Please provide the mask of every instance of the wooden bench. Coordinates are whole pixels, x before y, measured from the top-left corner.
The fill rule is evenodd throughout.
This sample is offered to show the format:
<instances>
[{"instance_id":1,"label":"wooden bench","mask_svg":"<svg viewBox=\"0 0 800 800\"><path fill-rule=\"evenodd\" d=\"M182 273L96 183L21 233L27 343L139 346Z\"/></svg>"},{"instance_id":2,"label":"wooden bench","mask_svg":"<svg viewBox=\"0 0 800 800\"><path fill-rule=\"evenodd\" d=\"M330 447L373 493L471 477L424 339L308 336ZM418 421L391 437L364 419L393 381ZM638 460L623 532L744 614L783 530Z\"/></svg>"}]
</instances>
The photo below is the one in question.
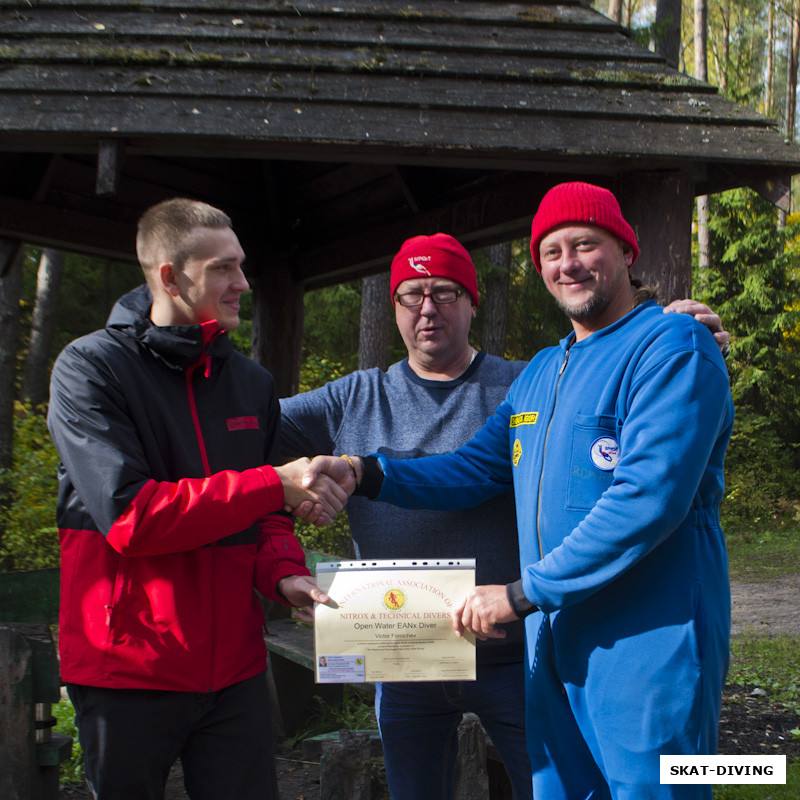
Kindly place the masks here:
<instances>
[{"instance_id":1,"label":"wooden bench","mask_svg":"<svg viewBox=\"0 0 800 800\"><path fill-rule=\"evenodd\" d=\"M0 574L0 708L5 709L0 720L0 797L17 797L35 800L55 800L58 795L59 764L70 756L73 738L53 732L52 704L59 702L61 686L58 661L50 626L57 623L59 595L59 569L4 573Z\"/></svg>"},{"instance_id":2,"label":"wooden bench","mask_svg":"<svg viewBox=\"0 0 800 800\"><path fill-rule=\"evenodd\" d=\"M314 636L312 627L297 622L289 616L289 609L274 603L269 603L265 605L266 623L265 642L270 655L268 667L275 734L278 740L294 735L304 724L315 709L314 696L332 704L341 702L343 691L342 684L315 684ZM306 549L306 565L313 576L316 571L316 565L321 562L341 560L339 556Z\"/></svg>"}]
</instances>

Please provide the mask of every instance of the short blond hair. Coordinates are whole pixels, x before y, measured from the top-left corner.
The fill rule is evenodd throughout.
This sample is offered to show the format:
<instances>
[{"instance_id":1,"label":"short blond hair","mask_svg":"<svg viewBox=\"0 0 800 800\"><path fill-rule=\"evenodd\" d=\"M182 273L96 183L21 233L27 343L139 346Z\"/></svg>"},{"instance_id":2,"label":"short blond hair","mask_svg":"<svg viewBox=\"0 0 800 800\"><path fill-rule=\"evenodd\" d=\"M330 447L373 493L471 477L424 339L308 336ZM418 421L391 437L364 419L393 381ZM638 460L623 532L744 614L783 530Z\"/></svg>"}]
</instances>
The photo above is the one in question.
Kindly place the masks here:
<instances>
[{"instance_id":1,"label":"short blond hair","mask_svg":"<svg viewBox=\"0 0 800 800\"><path fill-rule=\"evenodd\" d=\"M168 260L178 269L182 269L184 264L192 249L191 233L196 227L217 228L232 228L232 221L226 213L204 202L183 198L173 198L159 203L146 210L139 219L136 240L136 250L138 259L146 274L152 272L161 261Z\"/></svg>"}]
</instances>

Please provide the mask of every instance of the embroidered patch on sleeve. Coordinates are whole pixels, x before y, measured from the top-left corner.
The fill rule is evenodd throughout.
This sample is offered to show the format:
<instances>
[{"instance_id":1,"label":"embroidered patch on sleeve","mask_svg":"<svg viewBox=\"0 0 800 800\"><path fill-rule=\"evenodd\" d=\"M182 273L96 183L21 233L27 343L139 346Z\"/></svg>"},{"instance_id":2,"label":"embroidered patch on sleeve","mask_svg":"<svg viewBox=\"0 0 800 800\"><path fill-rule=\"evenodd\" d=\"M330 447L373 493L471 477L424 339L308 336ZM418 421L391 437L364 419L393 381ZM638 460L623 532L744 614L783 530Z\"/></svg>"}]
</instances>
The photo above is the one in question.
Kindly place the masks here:
<instances>
[{"instance_id":1,"label":"embroidered patch on sleeve","mask_svg":"<svg viewBox=\"0 0 800 800\"><path fill-rule=\"evenodd\" d=\"M235 431L249 429L259 429L258 417L254 416L242 416L242 417L227 418L227 427L229 431Z\"/></svg>"}]
</instances>

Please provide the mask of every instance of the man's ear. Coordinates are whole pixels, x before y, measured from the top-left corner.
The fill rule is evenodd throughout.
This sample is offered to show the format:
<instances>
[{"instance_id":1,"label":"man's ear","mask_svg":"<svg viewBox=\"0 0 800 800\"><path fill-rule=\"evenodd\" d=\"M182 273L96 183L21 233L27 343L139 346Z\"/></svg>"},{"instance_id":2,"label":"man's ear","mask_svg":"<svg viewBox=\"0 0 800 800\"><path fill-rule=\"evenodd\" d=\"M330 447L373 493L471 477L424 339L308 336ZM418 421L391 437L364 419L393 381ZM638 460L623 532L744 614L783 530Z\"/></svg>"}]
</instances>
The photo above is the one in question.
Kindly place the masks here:
<instances>
[{"instance_id":1,"label":"man's ear","mask_svg":"<svg viewBox=\"0 0 800 800\"><path fill-rule=\"evenodd\" d=\"M172 262L166 261L159 264L156 270L157 279L162 288L173 297L177 297L181 294L177 279L177 270Z\"/></svg>"},{"instance_id":2,"label":"man's ear","mask_svg":"<svg viewBox=\"0 0 800 800\"><path fill-rule=\"evenodd\" d=\"M623 258L627 267L630 268L634 260L634 254L633 250L630 246L625 243L622 243Z\"/></svg>"}]
</instances>

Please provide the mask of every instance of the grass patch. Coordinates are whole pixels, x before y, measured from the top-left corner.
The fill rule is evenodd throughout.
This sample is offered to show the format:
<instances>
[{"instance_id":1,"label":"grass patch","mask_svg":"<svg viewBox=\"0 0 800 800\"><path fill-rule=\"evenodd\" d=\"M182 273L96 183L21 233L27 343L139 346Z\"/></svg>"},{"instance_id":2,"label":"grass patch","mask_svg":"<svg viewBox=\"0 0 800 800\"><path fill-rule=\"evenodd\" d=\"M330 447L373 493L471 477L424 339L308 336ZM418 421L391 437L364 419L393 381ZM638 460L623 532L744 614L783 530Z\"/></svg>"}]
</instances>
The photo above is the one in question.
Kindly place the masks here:
<instances>
[{"instance_id":1,"label":"grass patch","mask_svg":"<svg viewBox=\"0 0 800 800\"><path fill-rule=\"evenodd\" d=\"M55 731L65 735L71 736L73 740L71 756L60 764L59 781L61 785L68 783L82 783L84 779L83 756L82 749L78 740L78 733L74 720L75 713L72 703L65 695L61 700L52 707L52 713L56 720Z\"/></svg>"},{"instance_id":2,"label":"grass patch","mask_svg":"<svg viewBox=\"0 0 800 800\"><path fill-rule=\"evenodd\" d=\"M785 705L800 715L800 637L782 635L765 637L742 634L731 639L731 663L727 682L744 685L754 685L768 691L770 703ZM796 800L800 795L800 761L788 758L786 784L718 784L713 787L713 800ZM800 730L791 732L800 737Z\"/></svg>"},{"instance_id":3,"label":"grass patch","mask_svg":"<svg viewBox=\"0 0 800 800\"><path fill-rule=\"evenodd\" d=\"M751 684L769 691L770 701L783 704L800 714L800 637L781 635L765 637L744 634L733 638L731 642L731 662L727 682L745 685ZM799 793L794 797L800 797Z\"/></svg>"},{"instance_id":4,"label":"grass patch","mask_svg":"<svg viewBox=\"0 0 800 800\"><path fill-rule=\"evenodd\" d=\"M784 575L800 573L800 522L793 520L785 522L777 521L765 523L755 530L746 528L738 531L732 530L730 526L725 530L730 564L730 576L732 580L757 583L780 577Z\"/></svg>"},{"instance_id":5,"label":"grass patch","mask_svg":"<svg viewBox=\"0 0 800 800\"><path fill-rule=\"evenodd\" d=\"M714 800L796 800L800 795L800 762L787 762L786 784L719 784L714 786L713 793Z\"/></svg>"}]
</instances>

